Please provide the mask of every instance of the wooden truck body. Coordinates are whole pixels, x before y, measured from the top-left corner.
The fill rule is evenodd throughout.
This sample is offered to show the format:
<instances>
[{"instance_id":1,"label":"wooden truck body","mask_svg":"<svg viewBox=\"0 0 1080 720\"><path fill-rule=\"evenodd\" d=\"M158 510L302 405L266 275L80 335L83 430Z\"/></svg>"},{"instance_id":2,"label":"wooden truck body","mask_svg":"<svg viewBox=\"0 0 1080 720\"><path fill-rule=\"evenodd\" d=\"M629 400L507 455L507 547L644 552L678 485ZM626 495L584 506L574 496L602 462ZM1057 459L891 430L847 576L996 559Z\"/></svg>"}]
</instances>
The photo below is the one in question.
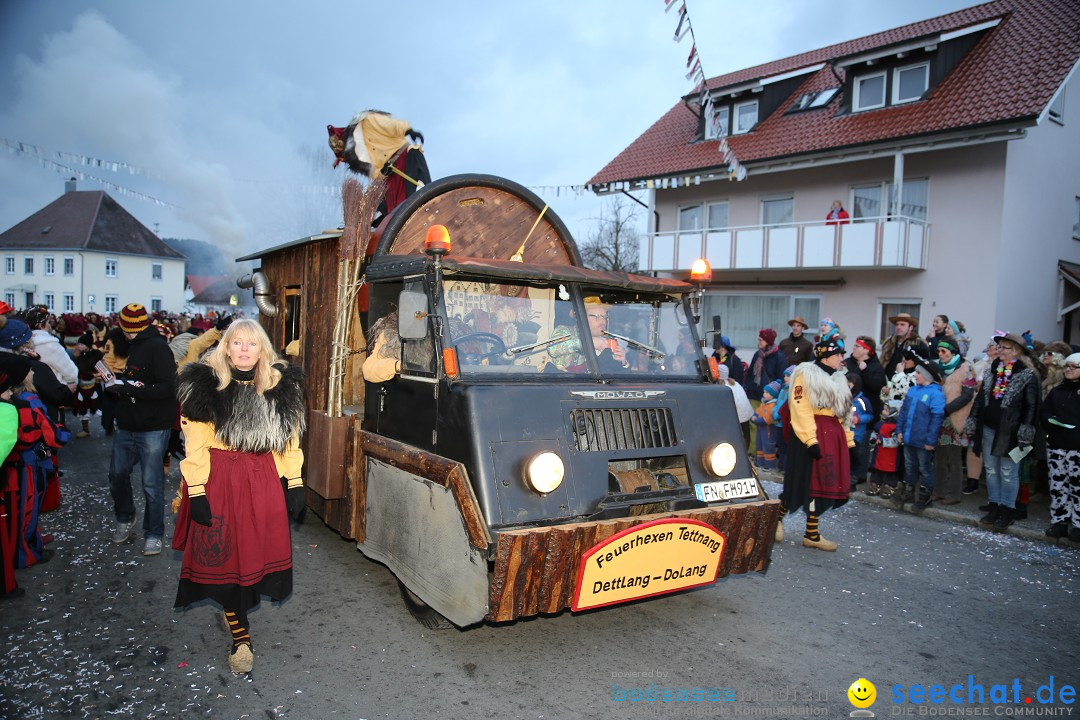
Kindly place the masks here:
<instances>
[{"instance_id":1,"label":"wooden truck body","mask_svg":"<svg viewBox=\"0 0 1080 720\"><path fill-rule=\"evenodd\" d=\"M335 371L322 371L329 360L330 325L318 316L361 312L353 302L332 308L330 282L338 240L332 233L259 254L272 296L292 312L263 322L282 347L295 338L310 379L311 422L306 443L309 506L368 556L388 566L412 596L458 626L616 604L714 583L718 578L767 569L779 507L763 493L747 456L731 390L712 381L695 322L697 287L678 280L586 269L561 221L529 191L500 178L470 175L439 180L418 191L392 214L363 270L368 321L397 313L400 372L387 382L361 383L362 354L352 352L336 372L344 401L342 413L330 413L319 395ZM435 223L446 227L453 246L448 255L425 254L423 238ZM604 335L594 343L588 314L603 315ZM352 349L365 347L357 329L345 334ZM320 298L304 288L325 288Z\"/></svg>"}]
</instances>

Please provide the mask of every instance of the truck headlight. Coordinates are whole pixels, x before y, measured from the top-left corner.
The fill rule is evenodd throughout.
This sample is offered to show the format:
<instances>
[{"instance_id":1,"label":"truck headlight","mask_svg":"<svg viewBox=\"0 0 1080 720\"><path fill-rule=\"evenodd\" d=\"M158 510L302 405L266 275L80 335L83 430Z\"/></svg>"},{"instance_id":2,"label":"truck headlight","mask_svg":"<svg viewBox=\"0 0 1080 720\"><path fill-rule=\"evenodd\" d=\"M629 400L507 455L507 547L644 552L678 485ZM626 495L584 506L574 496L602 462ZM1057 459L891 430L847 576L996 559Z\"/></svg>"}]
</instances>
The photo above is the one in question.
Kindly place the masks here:
<instances>
[{"instance_id":1,"label":"truck headlight","mask_svg":"<svg viewBox=\"0 0 1080 720\"><path fill-rule=\"evenodd\" d=\"M564 477L564 463L556 453L548 451L538 454L527 463L525 471L525 478L528 485L535 491L541 494L546 494L552 492L562 484Z\"/></svg>"},{"instance_id":2,"label":"truck headlight","mask_svg":"<svg viewBox=\"0 0 1080 720\"><path fill-rule=\"evenodd\" d=\"M717 445L706 451L703 460L706 469L710 472L718 477L722 477L731 473L735 466L737 459L736 451L732 444L725 442Z\"/></svg>"}]
</instances>

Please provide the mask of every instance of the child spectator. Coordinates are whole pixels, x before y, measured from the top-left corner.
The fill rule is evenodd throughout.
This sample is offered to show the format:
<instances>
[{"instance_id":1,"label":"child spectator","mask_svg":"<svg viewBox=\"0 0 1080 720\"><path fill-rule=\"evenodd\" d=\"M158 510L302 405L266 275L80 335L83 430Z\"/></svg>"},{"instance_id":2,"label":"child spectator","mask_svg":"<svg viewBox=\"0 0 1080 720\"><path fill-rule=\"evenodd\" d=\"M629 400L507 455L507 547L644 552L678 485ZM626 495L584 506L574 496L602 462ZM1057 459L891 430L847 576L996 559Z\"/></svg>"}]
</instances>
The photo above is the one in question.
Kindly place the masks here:
<instances>
[{"instance_id":1,"label":"child spectator","mask_svg":"<svg viewBox=\"0 0 1080 720\"><path fill-rule=\"evenodd\" d=\"M851 488L853 493L856 489L857 485L866 481L868 472L870 429L874 415L873 409L868 399L862 392L862 381L860 376L848 373L847 379L853 398L852 414L853 434L856 446L852 449L851 468Z\"/></svg>"},{"instance_id":2,"label":"child spectator","mask_svg":"<svg viewBox=\"0 0 1080 720\"><path fill-rule=\"evenodd\" d=\"M781 391L781 381L774 381L763 387L762 401L756 410L752 420L757 426L756 439L756 452L757 466L762 469L777 469L777 439L780 433L774 422L773 417L777 398Z\"/></svg>"},{"instance_id":3,"label":"child spectator","mask_svg":"<svg viewBox=\"0 0 1080 720\"><path fill-rule=\"evenodd\" d=\"M874 451L870 466L868 495L879 495L884 498L890 498L895 491L899 480L898 469L898 442L895 436L897 409L888 405L883 408L882 418L878 423L873 434Z\"/></svg>"},{"instance_id":4,"label":"child spectator","mask_svg":"<svg viewBox=\"0 0 1080 720\"><path fill-rule=\"evenodd\" d=\"M790 388L790 378L796 366L792 364L785 369L781 380L782 384L779 395L777 396L773 414L773 424L777 431L777 454L778 468L782 473L786 468L786 464L788 443L782 417L782 409L787 401Z\"/></svg>"},{"instance_id":5,"label":"child spectator","mask_svg":"<svg viewBox=\"0 0 1080 720\"><path fill-rule=\"evenodd\" d=\"M19 382L12 385L5 394L15 404L19 418L19 427L16 445L3 463L3 477L5 482L18 488L16 515L17 531L15 539L15 568L24 568L48 561L52 553L44 548L46 542L40 531L38 520L49 477L58 471L53 459L54 452L70 440L71 434L61 425L55 425L46 414L44 405L34 391L32 370Z\"/></svg>"},{"instance_id":6,"label":"child spectator","mask_svg":"<svg viewBox=\"0 0 1080 720\"><path fill-rule=\"evenodd\" d=\"M78 386L75 393L73 405L74 414L80 418L82 428L76 433L76 437L81 438L89 437L90 433L89 426L90 418L97 413L101 390L96 375L95 364L103 359L103 352L85 343L85 336L76 344L74 352L74 361L78 370Z\"/></svg>"},{"instance_id":7,"label":"child spectator","mask_svg":"<svg viewBox=\"0 0 1080 720\"><path fill-rule=\"evenodd\" d=\"M898 439L904 446L905 482L897 499L901 503L910 495L918 509L925 509L931 505L935 476L933 456L944 415L945 399L940 383L941 371L935 363L923 361L915 364L915 386L909 389L902 405L898 419Z\"/></svg>"},{"instance_id":8,"label":"child spectator","mask_svg":"<svg viewBox=\"0 0 1080 720\"><path fill-rule=\"evenodd\" d=\"M25 590L18 587L14 573L18 531L18 487L17 478L8 474L5 469L0 474L0 567L2 582L0 589L0 601L17 598L25 594ZM26 358L8 353L0 353L0 456L7 458L17 442L19 422L18 409L12 404L10 388L16 382L21 382L30 369L30 361Z\"/></svg>"}]
</instances>

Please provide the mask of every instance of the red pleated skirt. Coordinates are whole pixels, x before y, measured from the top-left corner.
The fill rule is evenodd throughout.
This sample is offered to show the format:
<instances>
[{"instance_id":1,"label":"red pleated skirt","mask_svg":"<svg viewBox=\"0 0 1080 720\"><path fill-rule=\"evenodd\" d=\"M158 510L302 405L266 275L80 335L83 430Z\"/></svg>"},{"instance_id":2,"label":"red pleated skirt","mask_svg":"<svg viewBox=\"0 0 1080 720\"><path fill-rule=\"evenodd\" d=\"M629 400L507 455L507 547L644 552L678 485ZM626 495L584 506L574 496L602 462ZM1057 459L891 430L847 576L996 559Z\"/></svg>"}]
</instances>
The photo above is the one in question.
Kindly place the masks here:
<instances>
[{"instance_id":1,"label":"red pleated skirt","mask_svg":"<svg viewBox=\"0 0 1080 720\"><path fill-rule=\"evenodd\" d=\"M283 489L271 454L254 454L212 449L206 495L212 513L212 526L207 527L191 521L189 499L184 485L172 546L184 553L175 607L182 607L207 598L215 600L230 610L245 610L257 605L261 596L280 601L292 592L291 536Z\"/></svg>"}]
</instances>

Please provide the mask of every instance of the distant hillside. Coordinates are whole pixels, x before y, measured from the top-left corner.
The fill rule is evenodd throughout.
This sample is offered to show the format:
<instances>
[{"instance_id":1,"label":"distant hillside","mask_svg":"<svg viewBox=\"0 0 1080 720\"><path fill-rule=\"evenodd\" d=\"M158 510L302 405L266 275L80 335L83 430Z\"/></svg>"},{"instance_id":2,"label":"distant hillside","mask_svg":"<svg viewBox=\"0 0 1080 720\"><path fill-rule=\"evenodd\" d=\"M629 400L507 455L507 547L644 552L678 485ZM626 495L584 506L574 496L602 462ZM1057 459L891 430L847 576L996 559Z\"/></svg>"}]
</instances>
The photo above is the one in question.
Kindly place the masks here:
<instances>
[{"instance_id":1,"label":"distant hillside","mask_svg":"<svg viewBox=\"0 0 1080 720\"><path fill-rule=\"evenodd\" d=\"M228 274L224 257L217 247L204 241L182 238L161 238L166 244L187 256L187 260L185 264L185 275L223 275Z\"/></svg>"}]
</instances>

